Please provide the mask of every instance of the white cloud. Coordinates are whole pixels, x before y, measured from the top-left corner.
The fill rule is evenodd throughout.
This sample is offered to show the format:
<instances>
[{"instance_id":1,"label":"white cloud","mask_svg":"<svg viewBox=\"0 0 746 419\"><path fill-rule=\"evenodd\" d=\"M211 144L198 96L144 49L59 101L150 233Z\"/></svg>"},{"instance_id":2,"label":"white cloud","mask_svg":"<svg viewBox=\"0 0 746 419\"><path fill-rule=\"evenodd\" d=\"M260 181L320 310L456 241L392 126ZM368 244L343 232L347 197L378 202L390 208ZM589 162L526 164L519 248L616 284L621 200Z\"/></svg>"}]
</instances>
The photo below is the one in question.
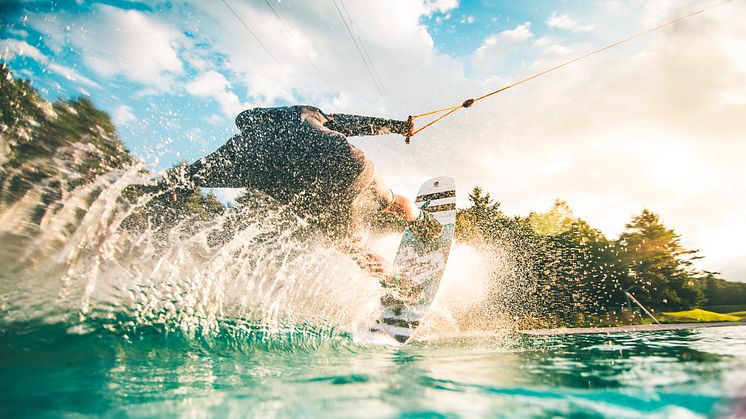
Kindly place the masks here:
<instances>
[{"instance_id":1,"label":"white cloud","mask_svg":"<svg viewBox=\"0 0 746 419\"><path fill-rule=\"evenodd\" d=\"M568 48L568 47L556 44L552 44L543 49L542 54L547 55L552 55L563 56L572 53L572 49Z\"/></svg>"},{"instance_id":2,"label":"white cloud","mask_svg":"<svg viewBox=\"0 0 746 419\"><path fill-rule=\"evenodd\" d=\"M77 82L88 87L101 88L101 85L94 81L84 76L75 70L55 63L49 62L46 67L51 71L61 75L67 79L73 81Z\"/></svg>"},{"instance_id":3,"label":"white cloud","mask_svg":"<svg viewBox=\"0 0 746 419\"><path fill-rule=\"evenodd\" d=\"M213 125L217 126L221 124L226 124L226 119L225 115L213 114L212 114L205 117L205 121L210 124ZM230 117L232 118L236 115L232 115Z\"/></svg>"},{"instance_id":4,"label":"white cloud","mask_svg":"<svg viewBox=\"0 0 746 419\"><path fill-rule=\"evenodd\" d=\"M608 0L601 2L601 10L606 13L614 15L620 15L624 10L625 12L626 6L619 0Z\"/></svg>"},{"instance_id":5,"label":"white cloud","mask_svg":"<svg viewBox=\"0 0 746 419\"><path fill-rule=\"evenodd\" d=\"M534 41L534 46L538 47L539 48L544 48L549 46L553 44L554 40L550 37L547 36L543 36L538 38Z\"/></svg>"},{"instance_id":6,"label":"white cloud","mask_svg":"<svg viewBox=\"0 0 746 419\"><path fill-rule=\"evenodd\" d=\"M589 32L594 29L594 25L580 25L578 21L569 17L567 14L560 15L558 11L553 11L546 21L547 26L558 28L572 32Z\"/></svg>"},{"instance_id":7,"label":"white cloud","mask_svg":"<svg viewBox=\"0 0 746 419\"><path fill-rule=\"evenodd\" d=\"M475 51L472 58L472 64L480 76L485 78L493 75L498 71L508 55L520 48L526 42L533 38L530 22L526 22L511 29L502 31L491 35L485 38L480 46Z\"/></svg>"},{"instance_id":8,"label":"white cloud","mask_svg":"<svg viewBox=\"0 0 746 419\"><path fill-rule=\"evenodd\" d=\"M544 36L537 39L533 42L533 46L539 50L543 56L564 56L569 54L573 52L572 48L562 45L558 44L556 40L548 36ZM538 60L533 64L538 65L540 64L545 65L542 61Z\"/></svg>"},{"instance_id":9,"label":"white cloud","mask_svg":"<svg viewBox=\"0 0 746 419\"><path fill-rule=\"evenodd\" d=\"M47 63L47 57L36 48L25 41L10 38L6 39L0 40L0 48L3 52L3 60L12 60L18 56L26 56L40 63Z\"/></svg>"},{"instance_id":10,"label":"white cloud","mask_svg":"<svg viewBox=\"0 0 746 419\"><path fill-rule=\"evenodd\" d=\"M493 35L487 36L478 49L474 52L476 56L482 55L483 56L488 54L490 48L500 46L504 43L515 43L528 40L533 36L532 32L530 30L530 22L526 22L526 23L519 25L512 29L503 31Z\"/></svg>"},{"instance_id":11,"label":"white cloud","mask_svg":"<svg viewBox=\"0 0 746 419\"><path fill-rule=\"evenodd\" d=\"M526 23L519 25L513 29L503 31L499 34L502 38L513 42L518 42L525 41L534 36L530 29L531 26L530 22L526 22Z\"/></svg>"},{"instance_id":12,"label":"white cloud","mask_svg":"<svg viewBox=\"0 0 746 419\"><path fill-rule=\"evenodd\" d=\"M125 105L120 105L114 110L112 118L113 122L117 125L123 126L135 121L137 119L133 113L133 109L129 106Z\"/></svg>"},{"instance_id":13,"label":"white cloud","mask_svg":"<svg viewBox=\"0 0 746 419\"><path fill-rule=\"evenodd\" d=\"M47 56L42 53L35 47L24 41L13 39L4 39L0 41L0 50L3 50L2 58L6 60L12 60L19 56L25 56L33 59L39 63L45 66L47 70L60 75L69 80L74 81L89 87L100 88L99 84L84 76L74 69L66 67L51 61Z\"/></svg>"},{"instance_id":14,"label":"white cloud","mask_svg":"<svg viewBox=\"0 0 746 419\"><path fill-rule=\"evenodd\" d=\"M424 4L428 15L437 12L444 13L457 8L459 4L459 0L424 0Z\"/></svg>"},{"instance_id":15,"label":"white cloud","mask_svg":"<svg viewBox=\"0 0 746 419\"><path fill-rule=\"evenodd\" d=\"M208 97L217 101L224 113L230 117L233 117L250 105L241 103L237 95L230 91L230 84L226 78L220 73L214 70L210 70L184 85L187 92L193 95L201 97Z\"/></svg>"},{"instance_id":16,"label":"white cloud","mask_svg":"<svg viewBox=\"0 0 746 419\"><path fill-rule=\"evenodd\" d=\"M459 21L459 23L464 24L473 24L475 21L475 17L472 15L464 15Z\"/></svg>"},{"instance_id":17,"label":"white cloud","mask_svg":"<svg viewBox=\"0 0 746 419\"><path fill-rule=\"evenodd\" d=\"M352 31L362 37L362 45L373 64L393 109L386 109L384 100L372 81L356 47L333 4L327 1L280 3L276 8L285 23L281 24L264 3L238 2L230 4L277 59L276 63L221 2L198 3L204 23L201 34L211 46L209 54L219 53L225 60L225 69L235 76L231 80L237 93L254 103L266 106L278 103L296 103L301 96L305 102L342 104L338 99L343 96L354 98L346 109L326 109L330 111L352 111L401 116L405 111L404 104L424 100L403 94L407 91L430 91L433 96L447 97L448 92L431 90L426 74L437 74L458 84L463 81L462 65L456 60L436 52L433 48L433 40L421 20L435 9L443 11L455 6L458 2L426 3L421 1L347 2ZM292 35L287 34L284 26L292 29Z\"/></svg>"},{"instance_id":18,"label":"white cloud","mask_svg":"<svg viewBox=\"0 0 746 419\"><path fill-rule=\"evenodd\" d=\"M178 55L178 47L186 42L186 37L178 30L142 12L134 10L123 10L112 6L97 5L93 16L72 15L63 13L57 16L37 15L29 19L34 28L49 36L49 44L58 48L68 42L78 50L85 64L101 76L110 77L120 75L128 79L165 90L170 87L174 75L181 75L184 71L183 63Z\"/></svg>"}]
</instances>

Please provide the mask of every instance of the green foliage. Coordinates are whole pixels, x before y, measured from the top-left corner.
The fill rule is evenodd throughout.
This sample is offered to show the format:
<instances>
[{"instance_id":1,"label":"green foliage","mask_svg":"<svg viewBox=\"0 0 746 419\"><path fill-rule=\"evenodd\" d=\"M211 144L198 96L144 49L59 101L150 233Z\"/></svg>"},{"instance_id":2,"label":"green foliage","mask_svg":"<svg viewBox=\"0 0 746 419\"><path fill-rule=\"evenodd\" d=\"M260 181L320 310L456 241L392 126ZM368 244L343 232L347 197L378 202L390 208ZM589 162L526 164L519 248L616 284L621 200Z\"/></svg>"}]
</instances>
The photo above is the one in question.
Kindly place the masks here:
<instances>
[{"instance_id":1,"label":"green foliage","mask_svg":"<svg viewBox=\"0 0 746 419\"><path fill-rule=\"evenodd\" d=\"M95 107L90 100L83 98L51 104L40 97L27 81L14 79L3 63L0 69L0 167L0 205L9 205L25 196L29 191L36 188L42 195L42 200L48 204L54 202L67 191L89 183L98 176L109 171L126 167L134 161L117 136L109 116ZM45 206L40 206L37 219L41 217L46 210Z\"/></svg>"},{"instance_id":2,"label":"green foliage","mask_svg":"<svg viewBox=\"0 0 746 419\"><path fill-rule=\"evenodd\" d=\"M39 121L46 119L48 112L45 107L46 102L42 100L26 80L14 80L5 63L2 62L0 68L0 134L0 164L4 164L8 161L15 158L15 147L19 141L28 141L30 132Z\"/></svg>"},{"instance_id":3,"label":"green foliage","mask_svg":"<svg viewBox=\"0 0 746 419\"><path fill-rule=\"evenodd\" d=\"M569 222L562 221L564 231L547 236L547 241L553 245L548 248L553 251L548 254L548 268L546 272L554 278L560 293L569 294L575 311L593 313L622 305L626 301L621 291L624 280L624 268L619 260L619 247L617 243L609 240L598 230L591 227L584 220L576 219Z\"/></svg>"},{"instance_id":4,"label":"green foliage","mask_svg":"<svg viewBox=\"0 0 746 419\"><path fill-rule=\"evenodd\" d=\"M500 204L493 201L489 193L486 193L480 186L475 186L468 197L472 205L467 209L458 211L457 216L455 234L456 239L468 242L478 240L486 235L486 231L490 229L493 222L505 222L508 218L499 210Z\"/></svg>"},{"instance_id":5,"label":"green foliage","mask_svg":"<svg viewBox=\"0 0 746 419\"><path fill-rule=\"evenodd\" d=\"M586 222L575 217L566 202L557 200L547 213L531 213L527 218L506 216L481 187L475 187L470 194L471 207L458 211L456 234L458 240L476 245L498 254L511 265L510 280L517 287L512 292L495 295L495 304L531 308L524 315L543 319L544 324L580 324L591 318L600 318L629 304L624 291L628 289L643 305L654 310L690 308L701 305L746 304L746 284L728 282L714 277L711 273L699 272L693 268L692 261L697 259L697 251L685 249L676 233L661 223L657 215L647 210L632 219L618 240L610 240Z\"/></svg>"},{"instance_id":6,"label":"green foliage","mask_svg":"<svg viewBox=\"0 0 746 419\"><path fill-rule=\"evenodd\" d=\"M42 196L32 221L39 223L46 211L54 210L65 193L90 183L100 175L130 166L134 160L117 136L114 126L108 114L96 108L90 100L85 98L50 103L41 98L26 80L14 80L4 64L0 70L0 166L0 206L9 205L21 199L31 190L38 190ZM150 185L127 187L120 198L134 205L133 213L122 223L127 229L142 231L146 229L165 231L185 220L207 221L224 212L225 208L212 193L207 196L184 180L185 165L177 165ZM195 223L183 223L186 235ZM94 188L90 198L94 198L99 191Z\"/></svg>"},{"instance_id":7,"label":"green foliage","mask_svg":"<svg viewBox=\"0 0 746 419\"><path fill-rule=\"evenodd\" d=\"M645 209L640 215L636 217L626 226L627 230L621 235L619 240L623 249L622 259L628 270L629 285L637 287L640 291L636 298L644 305L667 309L672 308L694 307L704 302L704 295L698 286L696 278L697 272L692 269L692 260L696 251L684 249L680 243L680 237L671 229L666 228L659 220L659 216Z\"/></svg>"},{"instance_id":8,"label":"green foliage","mask_svg":"<svg viewBox=\"0 0 746 419\"><path fill-rule=\"evenodd\" d=\"M730 282L716 277L716 273L704 271L699 280L699 285L705 296L705 300L702 303L703 306L742 306L746 305L746 283L738 282Z\"/></svg>"},{"instance_id":9,"label":"green foliage","mask_svg":"<svg viewBox=\"0 0 746 419\"><path fill-rule=\"evenodd\" d=\"M563 200L557 199L549 212L545 213L533 213L528 216L529 222L536 233L544 236L557 235L570 229L573 223L574 216L572 211L567 203Z\"/></svg>"},{"instance_id":10,"label":"green foliage","mask_svg":"<svg viewBox=\"0 0 746 419\"><path fill-rule=\"evenodd\" d=\"M138 231L152 230L157 231L167 231L181 223L187 234L200 222L209 221L224 213L225 208L215 195L211 193L206 195L202 193L201 189L184 180L186 165L182 163L176 165L167 171L160 177L147 185L132 185L125 189L122 197L135 207L130 216L123 221L123 226L131 230Z\"/></svg>"}]
</instances>

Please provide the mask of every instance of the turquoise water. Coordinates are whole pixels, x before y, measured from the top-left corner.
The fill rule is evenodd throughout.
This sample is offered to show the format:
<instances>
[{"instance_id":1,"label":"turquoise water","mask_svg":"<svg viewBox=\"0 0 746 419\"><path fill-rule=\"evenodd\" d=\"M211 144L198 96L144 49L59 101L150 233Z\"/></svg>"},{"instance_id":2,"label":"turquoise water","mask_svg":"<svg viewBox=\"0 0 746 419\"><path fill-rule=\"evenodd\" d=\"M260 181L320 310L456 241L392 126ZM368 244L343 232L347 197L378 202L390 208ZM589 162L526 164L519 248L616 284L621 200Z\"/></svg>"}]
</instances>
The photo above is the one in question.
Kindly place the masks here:
<instances>
[{"instance_id":1,"label":"turquoise water","mask_svg":"<svg viewBox=\"0 0 746 419\"><path fill-rule=\"evenodd\" d=\"M0 413L3 417L61 415L149 416L358 417L638 417L707 417L733 414L734 404L746 402L746 326L652 333L542 337L485 335L454 337L399 346L380 346L357 343L344 334L299 332L269 339L252 332L242 338L217 335L210 339L190 337L174 332L140 330L135 334L72 330L60 325L19 323L3 326L0 347Z\"/></svg>"}]
</instances>

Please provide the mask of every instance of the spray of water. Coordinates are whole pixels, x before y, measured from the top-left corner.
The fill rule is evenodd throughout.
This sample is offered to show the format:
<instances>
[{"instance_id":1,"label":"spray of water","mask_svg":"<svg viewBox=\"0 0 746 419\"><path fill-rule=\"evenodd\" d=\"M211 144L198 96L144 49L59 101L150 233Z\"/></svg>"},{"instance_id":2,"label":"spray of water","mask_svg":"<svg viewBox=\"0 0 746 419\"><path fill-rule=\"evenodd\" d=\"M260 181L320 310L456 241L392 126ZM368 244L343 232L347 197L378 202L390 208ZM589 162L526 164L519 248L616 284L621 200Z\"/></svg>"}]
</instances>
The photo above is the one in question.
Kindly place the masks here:
<instances>
[{"instance_id":1,"label":"spray of water","mask_svg":"<svg viewBox=\"0 0 746 419\"><path fill-rule=\"evenodd\" d=\"M166 229L150 226L140 229L128 228L127 221L155 197L145 194L133 203L121 198L126 188L151 181L139 166L110 172L64 194L59 200L46 204L41 220L35 218L47 185L36 185L11 204L0 208L0 240L1 248L0 289L4 322L28 321L63 322L75 331L86 332L94 325L123 334L137 333L138 329L155 327L188 335L259 334L269 340L278 335L293 336L307 332L316 337L356 331L372 317L379 286L350 260L317 238L295 239L295 233L303 227L302 223L282 211L241 214L241 226L224 235L226 229L235 227L236 210L205 221L186 218ZM214 237L223 232L223 240L216 244Z\"/></svg>"},{"instance_id":2,"label":"spray of water","mask_svg":"<svg viewBox=\"0 0 746 419\"><path fill-rule=\"evenodd\" d=\"M433 340L471 335L477 332L486 332L491 335L504 335L513 331L515 325L513 301L503 299L503 295L519 292L514 286L514 267L504 250L491 247L480 248L473 245L457 242L452 246L446 270L436 297L428 314L417 331L416 340ZM373 239L371 248L388 259L393 259L401 236L390 234Z\"/></svg>"},{"instance_id":3,"label":"spray of water","mask_svg":"<svg viewBox=\"0 0 746 419\"><path fill-rule=\"evenodd\" d=\"M151 176L138 164L125 169L109 171L89 183L73 188L52 202L44 203L50 181L34 186L11 204L0 207L0 267L0 289L4 322L39 320L47 323L64 322L72 332L82 333L103 329L130 337L154 328L169 333L178 332L190 337L227 336L231 339L259 339L271 342L278 339L325 339L341 334L362 337L380 308L380 287L376 281L358 268L351 260L318 237L299 238L305 223L281 208L256 206L227 212L205 220L184 218L166 228L148 224L132 229L131 220L167 191L144 194L133 200L122 199L128 188L152 182ZM474 247L456 243L440 291L419 336L425 338L457 333L471 329L504 327L504 317L487 300L494 285L488 267L496 264ZM392 260L399 236L389 235L372 241L372 247ZM41 218L36 217L42 204L45 209Z\"/></svg>"}]
</instances>

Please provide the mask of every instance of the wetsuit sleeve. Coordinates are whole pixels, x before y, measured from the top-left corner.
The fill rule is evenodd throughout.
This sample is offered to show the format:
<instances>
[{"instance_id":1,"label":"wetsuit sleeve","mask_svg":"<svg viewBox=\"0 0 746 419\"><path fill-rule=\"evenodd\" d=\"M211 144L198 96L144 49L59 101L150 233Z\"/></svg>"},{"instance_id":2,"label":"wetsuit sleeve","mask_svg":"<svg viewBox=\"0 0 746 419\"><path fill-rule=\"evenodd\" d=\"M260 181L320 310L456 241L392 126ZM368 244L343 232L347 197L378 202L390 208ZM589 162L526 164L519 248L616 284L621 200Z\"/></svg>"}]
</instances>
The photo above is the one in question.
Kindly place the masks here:
<instances>
[{"instance_id":1,"label":"wetsuit sleeve","mask_svg":"<svg viewBox=\"0 0 746 419\"><path fill-rule=\"evenodd\" d=\"M257 179L247 164L247 158L244 148L243 136L239 134L234 136L216 151L198 160L187 167L186 174L195 186L219 188L237 188L250 187L256 183Z\"/></svg>"},{"instance_id":2,"label":"wetsuit sleeve","mask_svg":"<svg viewBox=\"0 0 746 419\"><path fill-rule=\"evenodd\" d=\"M324 116L329 120L323 125L330 129L341 133L347 136L356 136L379 135L394 133L405 135L408 130L408 126L406 121L395 120L346 114L329 114Z\"/></svg>"}]
</instances>

